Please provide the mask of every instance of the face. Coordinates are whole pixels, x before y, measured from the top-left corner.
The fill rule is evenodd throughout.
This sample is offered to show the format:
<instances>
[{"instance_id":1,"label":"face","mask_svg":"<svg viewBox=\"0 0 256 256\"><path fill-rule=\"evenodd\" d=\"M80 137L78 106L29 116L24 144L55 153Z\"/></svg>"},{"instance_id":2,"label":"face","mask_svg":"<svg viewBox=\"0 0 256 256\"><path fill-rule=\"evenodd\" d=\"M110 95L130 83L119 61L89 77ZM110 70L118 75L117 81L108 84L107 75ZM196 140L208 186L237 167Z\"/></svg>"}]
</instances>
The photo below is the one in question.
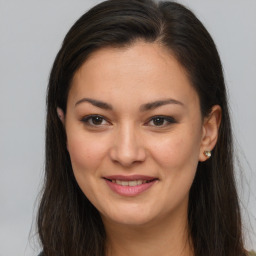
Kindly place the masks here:
<instances>
[{"instance_id":1,"label":"face","mask_svg":"<svg viewBox=\"0 0 256 256\"><path fill-rule=\"evenodd\" d=\"M93 53L90 57L75 74L68 97L66 114L64 120L67 137L67 148L69 152L75 177L80 187L86 196L99 211L104 221L110 221L121 224L138 225L162 221L175 215L182 216L186 215L189 191L194 178L202 146L203 128L198 96L189 81L183 68L166 49L155 43L148 43L138 42L127 48L104 48Z\"/></svg>"}]
</instances>

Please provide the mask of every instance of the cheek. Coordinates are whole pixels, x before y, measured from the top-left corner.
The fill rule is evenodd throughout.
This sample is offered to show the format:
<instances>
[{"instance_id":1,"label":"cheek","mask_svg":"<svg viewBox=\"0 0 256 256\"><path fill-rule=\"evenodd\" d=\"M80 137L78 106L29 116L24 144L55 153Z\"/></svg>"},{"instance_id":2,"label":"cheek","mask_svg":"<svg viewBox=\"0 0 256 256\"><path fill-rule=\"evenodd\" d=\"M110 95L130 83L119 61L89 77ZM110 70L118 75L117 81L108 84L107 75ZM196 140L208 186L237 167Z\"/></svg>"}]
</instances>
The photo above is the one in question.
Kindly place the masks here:
<instances>
[{"instance_id":1,"label":"cheek","mask_svg":"<svg viewBox=\"0 0 256 256\"><path fill-rule=\"evenodd\" d=\"M200 147L200 134L194 135L197 133L191 133L188 131L184 132L180 131L167 137L163 140L156 144L152 149L153 154L155 158L163 167L167 167L171 165L173 168L182 166L187 165L192 165L190 164L197 165L199 155Z\"/></svg>"},{"instance_id":2,"label":"cheek","mask_svg":"<svg viewBox=\"0 0 256 256\"><path fill-rule=\"evenodd\" d=\"M106 153L106 147L107 143L103 143L100 139L95 136L79 136L79 134L74 135L76 136L72 136L68 137L68 148L71 160L72 165L74 172L82 172L95 171L102 162L102 160L104 157Z\"/></svg>"}]
</instances>

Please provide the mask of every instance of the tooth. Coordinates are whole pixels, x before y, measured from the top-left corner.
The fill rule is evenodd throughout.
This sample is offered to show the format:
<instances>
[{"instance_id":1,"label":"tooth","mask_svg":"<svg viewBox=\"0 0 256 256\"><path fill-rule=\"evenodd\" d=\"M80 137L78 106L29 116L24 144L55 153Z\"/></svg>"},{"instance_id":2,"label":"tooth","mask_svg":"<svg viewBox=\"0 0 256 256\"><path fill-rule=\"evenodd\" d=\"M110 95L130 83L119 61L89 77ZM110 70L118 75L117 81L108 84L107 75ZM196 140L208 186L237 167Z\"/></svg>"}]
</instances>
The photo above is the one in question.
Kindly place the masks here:
<instances>
[{"instance_id":1,"label":"tooth","mask_svg":"<svg viewBox=\"0 0 256 256\"><path fill-rule=\"evenodd\" d=\"M124 186L128 186L129 184L129 182L127 181L121 181L121 185Z\"/></svg>"},{"instance_id":2,"label":"tooth","mask_svg":"<svg viewBox=\"0 0 256 256\"><path fill-rule=\"evenodd\" d=\"M128 181L116 180L112 180L112 182L122 186L135 186L143 184L148 183L151 181L149 180L136 180Z\"/></svg>"},{"instance_id":3,"label":"tooth","mask_svg":"<svg viewBox=\"0 0 256 256\"><path fill-rule=\"evenodd\" d=\"M137 185L140 185L144 182L142 180L137 180Z\"/></svg>"},{"instance_id":4,"label":"tooth","mask_svg":"<svg viewBox=\"0 0 256 256\"><path fill-rule=\"evenodd\" d=\"M135 180L133 181L129 181L129 186L136 186L137 185L137 181Z\"/></svg>"},{"instance_id":5,"label":"tooth","mask_svg":"<svg viewBox=\"0 0 256 256\"><path fill-rule=\"evenodd\" d=\"M116 183L120 185L122 185L122 181L118 180L116 180Z\"/></svg>"}]
</instances>

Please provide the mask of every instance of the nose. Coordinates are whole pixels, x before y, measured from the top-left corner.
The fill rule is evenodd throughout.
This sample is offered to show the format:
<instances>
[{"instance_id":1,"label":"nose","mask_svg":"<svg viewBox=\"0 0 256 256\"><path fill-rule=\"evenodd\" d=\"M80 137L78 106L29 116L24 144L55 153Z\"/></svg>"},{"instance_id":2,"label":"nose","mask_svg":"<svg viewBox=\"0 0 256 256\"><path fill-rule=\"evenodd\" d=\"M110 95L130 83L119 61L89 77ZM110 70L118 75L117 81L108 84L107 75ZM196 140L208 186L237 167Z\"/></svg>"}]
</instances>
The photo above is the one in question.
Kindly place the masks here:
<instances>
[{"instance_id":1,"label":"nose","mask_svg":"<svg viewBox=\"0 0 256 256\"><path fill-rule=\"evenodd\" d=\"M118 163L123 166L125 167L129 167L136 163L139 163L145 161L146 155L146 151L144 146L143 141L136 128L131 125L123 125L123 126L119 128L116 132L114 140L112 146L110 150L110 158L111 158L113 162Z\"/></svg>"}]
</instances>

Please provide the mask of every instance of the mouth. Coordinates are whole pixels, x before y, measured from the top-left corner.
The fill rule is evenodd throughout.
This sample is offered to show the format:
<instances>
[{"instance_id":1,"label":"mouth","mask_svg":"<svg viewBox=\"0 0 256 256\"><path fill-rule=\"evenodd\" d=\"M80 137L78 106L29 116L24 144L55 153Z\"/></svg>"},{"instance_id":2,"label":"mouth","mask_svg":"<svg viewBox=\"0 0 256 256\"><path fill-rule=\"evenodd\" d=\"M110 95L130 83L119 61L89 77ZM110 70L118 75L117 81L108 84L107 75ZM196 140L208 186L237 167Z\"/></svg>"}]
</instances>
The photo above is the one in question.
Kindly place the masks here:
<instances>
[{"instance_id":1,"label":"mouth","mask_svg":"<svg viewBox=\"0 0 256 256\"><path fill-rule=\"evenodd\" d=\"M115 183L122 186L128 186L132 187L148 183L152 182L156 180L158 179L154 178L149 180L140 179L136 180L128 180L130 181L126 180L114 179L110 179L104 178L107 180L113 183Z\"/></svg>"},{"instance_id":2,"label":"mouth","mask_svg":"<svg viewBox=\"0 0 256 256\"><path fill-rule=\"evenodd\" d=\"M103 177L107 184L110 188L113 191L122 196L135 196L147 190L153 186L159 179L154 177L144 176L139 175L127 176L122 176L118 175L120 176L113 176Z\"/></svg>"}]
</instances>

